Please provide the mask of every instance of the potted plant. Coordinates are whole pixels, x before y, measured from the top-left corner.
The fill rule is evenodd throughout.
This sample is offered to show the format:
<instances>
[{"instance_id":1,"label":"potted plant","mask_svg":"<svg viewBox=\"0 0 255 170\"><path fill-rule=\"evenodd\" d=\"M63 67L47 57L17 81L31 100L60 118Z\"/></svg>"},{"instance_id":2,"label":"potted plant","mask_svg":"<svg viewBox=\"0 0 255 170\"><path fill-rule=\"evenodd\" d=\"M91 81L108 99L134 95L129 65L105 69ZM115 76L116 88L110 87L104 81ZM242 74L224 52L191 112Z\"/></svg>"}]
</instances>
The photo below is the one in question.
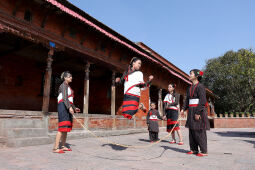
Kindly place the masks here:
<instances>
[{"instance_id":1,"label":"potted plant","mask_svg":"<svg viewBox=\"0 0 255 170\"><path fill-rule=\"evenodd\" d=\"M224 115L225 118L229 117L228 116L228 112L225 112Z\"/></svg>"},{"instance_id":2,"label":"potted plant","mask_svg":"<svg viewBox=\"0 0 255 170\"><path fill-rule=\"evenodd\" d=\"M248 112L246 112L246 116L249 117L250 117L251 114Z\"/></svg>"},{"instance_id":3,"label":"potted plant","mask_svg":"<svg viewBox=\"0 0 255 170\"><path fill-rule=\"evenodd\" d=\"M239 119L239 112L237 112L235 114L237 119L238 117Z\"/></svg>"},{"instance_id":4,"label":"potted plant","mask_svg":"<svg viewBox=\"0 0 255 170\"><path fill-rule=\"evenodd\" d=\"M241 117L244 118L245 117L245 113L243 112L241 112Z\"/></svg>"},{"instance_id":5,"label":"potted plant","mask_svg":"<svg viewBox=\"0 0 255 170\"><path fill-rule=\"evenodd\" d=\"M255 117L255 112L252 113L253 117Z\"/></svg>"},{"instance_id":6,"label":"potted plant","mask_svg":"<svg viewBox=\"0 0 255 170\"><path fill-rule=\"evenodd\" d=\"M223 114L219 114L220 118L224 117L223 116Z\"/></svg>"},{"instance_id":7,"label":"potted plant","mask_svg":"<svg viewBox=\"0 0 255 170\"><path fill-rule=\"evenodd\" d=\"M230 112L230 117L233 118L234 117L234 113L232 112Z\"/></svg>"}]
</instances>

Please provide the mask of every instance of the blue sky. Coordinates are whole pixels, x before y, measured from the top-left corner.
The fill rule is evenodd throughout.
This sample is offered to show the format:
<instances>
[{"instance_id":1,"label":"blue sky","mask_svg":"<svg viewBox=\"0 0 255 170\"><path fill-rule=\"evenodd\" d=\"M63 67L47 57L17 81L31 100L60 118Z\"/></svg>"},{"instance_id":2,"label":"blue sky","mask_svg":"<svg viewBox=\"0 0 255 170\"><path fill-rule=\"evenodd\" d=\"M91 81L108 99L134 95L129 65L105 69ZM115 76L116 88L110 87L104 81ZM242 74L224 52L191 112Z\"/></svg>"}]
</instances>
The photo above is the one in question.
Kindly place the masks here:
<instances>
[{"instance_id":1,"label":"blue sky","mask_svg":"<svg viewBox=\"0 0 255 170\"><path fill-rule=\"evenodd\" d=\"M255 44L255 0L68 0L72 3L90 15L119 33L134 42L142 42L151 48L165 58L187 73L194 68L202 69L206 65L206 60L220 56L229 50L237 50L241 48L254 48Z\"/></svg>"}]
</instances>

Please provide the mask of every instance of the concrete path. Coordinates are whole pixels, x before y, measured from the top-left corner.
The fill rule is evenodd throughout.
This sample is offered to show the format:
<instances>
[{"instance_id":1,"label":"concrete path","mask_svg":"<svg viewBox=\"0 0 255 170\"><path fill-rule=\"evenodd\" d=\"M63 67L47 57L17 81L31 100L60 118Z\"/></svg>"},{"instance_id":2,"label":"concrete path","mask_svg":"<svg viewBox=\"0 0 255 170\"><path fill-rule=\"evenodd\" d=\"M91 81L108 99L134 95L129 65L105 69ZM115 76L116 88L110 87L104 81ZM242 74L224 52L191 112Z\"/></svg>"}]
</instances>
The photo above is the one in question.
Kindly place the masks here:
<instances>
[{"instance_id":1,"label":"concrete path","mask_svg":"<svg viewBox=\"0 0 255 170\"><path fill-rule=\"evenodd\" d=\"M102 143L94 138L87 138L76 140L69 140L68 142L74 151L61 154L51 153L52 145L46 145L16 148L4 148L0 149L0 169L50 169L54 170L61 169L107 169L111 170L130 169L146 169L150 170L157 169L175 169L229 169L233 170L238 169L255 169L255 129L211 129L208 133L208 140L209 156L200 158L194 155L190 155L184 154L189 151L188 136L188 130L183 128L182 130L185 144L182 146L175 144L168 144L169 140L165 140L160 143L149 148L142 149L124 148L103 143ZM145 145L149 144L148 137L148 133L140 133L138 134L104 137L107 139L124 144L133 145ZM160 137L164 136L168 133L162 131L160 133Z\"/></svg>"}]
</instances>

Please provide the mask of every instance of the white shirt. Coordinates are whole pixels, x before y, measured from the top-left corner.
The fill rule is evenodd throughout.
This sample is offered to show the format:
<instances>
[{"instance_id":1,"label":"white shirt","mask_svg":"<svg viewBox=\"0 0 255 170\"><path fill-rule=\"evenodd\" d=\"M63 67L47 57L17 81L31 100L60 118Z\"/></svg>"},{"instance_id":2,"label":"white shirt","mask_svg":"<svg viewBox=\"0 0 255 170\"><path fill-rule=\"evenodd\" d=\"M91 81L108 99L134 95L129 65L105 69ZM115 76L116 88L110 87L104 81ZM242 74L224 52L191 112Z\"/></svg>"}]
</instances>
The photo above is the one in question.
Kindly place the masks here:
<instances>
[{"instance_id":1,"label":"white shirt","mask_svg":"<svg viewBox=\"0 0 255 170\"><path fill-rule=\"evenodd\" d=\"M172 96L172 94L167 94L165 97L164 102L166 102L170 104L174 102L175 102L175 97ZM170 106L166 109L169 109L178 110L179 106L179 105L175 106Z\"/></svg>"},{"instance_id":2,"label":"white shirt","mask_svg":"<svg viewBox=\"0 0 255 170\"><path fill-rule=\"evenodd\" d=\"M69 102L73 104L73 95L72 91L70 87L69 86L67 91L68 93L68 98ZM61 93L59 93L58 97L57 100L58 98L58 103L62 101L63 101L63 96L62 91Z\"/></svg>"},{"instance_id":3,"label":"white shirt","mask_svg":"<svg viewBox=\"0 0 255 170\"><path fill-rule=\"evenodd\" d=\"M132 94L140 97L140 88L133 85L137 85L141 83L144 83L143 77L143 73L140 71L136 71L128 75L128 80L129 81L125 80L124 85L124 94ZM133 86L135 87L132 87Z\"/></svg>"}]
</instances>

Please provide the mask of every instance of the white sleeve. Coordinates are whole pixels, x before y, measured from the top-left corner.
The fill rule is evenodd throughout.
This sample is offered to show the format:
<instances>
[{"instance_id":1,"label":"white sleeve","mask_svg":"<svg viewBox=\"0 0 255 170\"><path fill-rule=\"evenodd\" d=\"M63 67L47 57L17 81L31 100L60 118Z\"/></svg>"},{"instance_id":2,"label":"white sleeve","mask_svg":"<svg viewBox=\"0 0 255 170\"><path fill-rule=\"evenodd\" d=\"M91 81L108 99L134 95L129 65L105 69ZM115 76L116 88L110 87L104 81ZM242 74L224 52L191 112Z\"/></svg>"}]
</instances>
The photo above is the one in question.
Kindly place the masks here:
<instances>
[{"instance_id":1,"label":"white sleeve","mask_svg":"<svg viewBox=\"0 0 255 170\"><path fill-rule=\"evenodd\" d=\"M144 83L143 74L143 73L139 71L138 74L137 78L138 78L139 83Z\"/></svg>"},{"instance_id":2,"label":"white sleeve","mask_svg":"<svg viewBox=\"0 0 255 170\"><path fill-rule=\"evenodd\" d=\"M139 84L140 83L144 83L143 74L143 73L139 71L138 73L139 73L137 77L138 77ZM146 90L147 88L148 87L145 87L141 88L141 90Z\"/></svg>"},{"instance_id":3,"label":"white sleeve","mask_svg":"<svg viewBox=\"0 0 255 170\"><path fill-rule=\"evenodd\" d=\"M169 94L167 94L164 99L164 102L169 101L167 99L168 95Z\"/></svg>"}]
</instances>

